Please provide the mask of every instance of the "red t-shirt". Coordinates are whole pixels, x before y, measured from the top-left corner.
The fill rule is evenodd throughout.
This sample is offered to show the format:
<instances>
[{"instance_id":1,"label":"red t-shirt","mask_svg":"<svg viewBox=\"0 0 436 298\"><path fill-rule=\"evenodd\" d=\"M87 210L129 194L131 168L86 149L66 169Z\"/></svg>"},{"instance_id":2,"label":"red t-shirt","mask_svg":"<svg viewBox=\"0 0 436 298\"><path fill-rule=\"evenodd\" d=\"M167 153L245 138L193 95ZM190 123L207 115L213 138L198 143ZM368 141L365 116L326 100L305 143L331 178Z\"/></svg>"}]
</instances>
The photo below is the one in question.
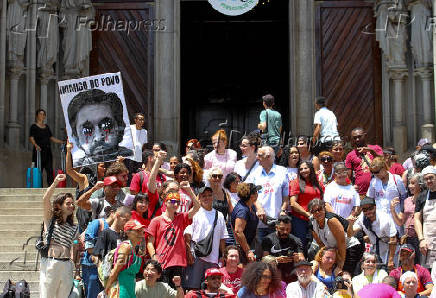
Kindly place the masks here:
<instances>
[{"instance_id":1,"label":"red t-shirt","mask_svg":"<svg viewBox=\"0 0 436 298\"><path fill-rule=\"evenodd\" d=\"M232 274L228 273L226 267L222 267L224 268L219 268L220 272L224 274L222 282L224 285L232 290L234 294L237 294L241 286L241 277L243 273L243 269L238 267L236 272Z\"/></svg>"},{"instance_id":2,"label":"red t-shirt","mask_svg":"<svg viewBox=\"0 0 436 298\"><path fill-rule=\"evenodd\" d=\"M235 295L225 294L221 294L217 293L216 295L208 294L206 294L205 290L191 290L183 297L188 298L235 298L237 297L235 293Z\"/></svg>"},{"instance_id":3,"label":"red t-shirt","mask_svg":"<svg viewBox=\"0 0 436 298\"><path fill-rule=\"evenodd\" d=\"M296 180L291 181L289 185L289 195L290 197L294 196L298 196L297 202L304 210L308 211L308 205L310 201L316 198L322 199L320 191L317 187L313 187L312 183L307 183L304 189L304 193L300 193L299 179L294 179ZM292 215L304 220L308 221L308 218L292 210ZM325 189L323 183L319 181L323 193Z\"/></svg>"},{"instance_id":4,"label":"red t-shirt","mask_svg":"<svg viewBox=\"0 0 436 298\"><path fill-rule=\"evenodd\" d=\"M142 192L143 193L147 193L148 190L147 185L150 174L145 171L142 171L143 175L143 181L142 188L140 188L140 173L136 173L132 178L130 186L130 191L134 193ZM162 183L166 181L166 176L164 175L158 174L156 178L156 186L159 187L163 184Z\"/></svg>"},{"instance_id":5,"label":"red t-shirt","mask_svg":"<svg viewBox=\"0 0 436 298\"><path fill-rule=\"evenodd\" d=\"M133 219L137 220L142 224L148 227L152 219L151 216L152 215L159 200L159 196L157 192L153 193L147 192L149 200L147 215L148 217L143 219L142 215L137 212L133 210L131 212L131 219ZM162 213L162 207L158 208L153 218L154 218L161 215Z\"/></svg>"},{"instance_id":6,"label":"red t-shirt","mask_svg":"<svg viewBox=\"0 0 436 298\"><path fill-rule=\"evenodd\" d=\"M414 268L414 271L418 278L418 286L417 293L421 292L425 290L425 286L429 284L433 284L433 283L430 272L425 268L418 264L416 264ZM403 285L402 285L400 281L399 282L401 275L406 272L404 272L401 267L399 267L394 269L388 274L391 276L395 278L398 282L398 286L397 290L402 292L404 293Z\"/></svg>"},{"instance_id":7,"label":"red t-shirt","mask_svg":"<svg viewBox=\"0 0 436 298\"><path fill-rule=\"evenodd\" d=\"M147 230L148 234L155 238L154 245L159 263L161 263L163 269L174 266L187 267L186 248L183 234L186 227L192 223L192 221L188 216L188 212L176 213L173 221L168 221L162 215L151 220L150 224Z\"/></svg>"},{"instance_id":8,"label":"red t-shirt","mask_svg":"<svg viewBox=\"0 0 436 298\"><path fill-rule=\"evenodd\" d=\"M390 168L389 171L391 174L395 174L401 176L403 175L401 174L403 174L405 170L403 166L399 163L393 163Z\"/></svg>"},{"instance_id":9,"label":"red t-shirt","mask_svg":"<svg viewBox=\"0 0 436 298\"><path fill-rule=\"evenodd\" d=\"M355 177L355 185L358 185L358 194L362 195L366 194L372 177L371 173L369 169L369 166L355 148L354 150L347 154L345 163L347 168L353 170ZM377 145L366 145L375 151L378 155L383 156L383 152L381 147ZM375 158L367 151L366 156L367 161L370 163Z\"/></svg>"}]
</instances>

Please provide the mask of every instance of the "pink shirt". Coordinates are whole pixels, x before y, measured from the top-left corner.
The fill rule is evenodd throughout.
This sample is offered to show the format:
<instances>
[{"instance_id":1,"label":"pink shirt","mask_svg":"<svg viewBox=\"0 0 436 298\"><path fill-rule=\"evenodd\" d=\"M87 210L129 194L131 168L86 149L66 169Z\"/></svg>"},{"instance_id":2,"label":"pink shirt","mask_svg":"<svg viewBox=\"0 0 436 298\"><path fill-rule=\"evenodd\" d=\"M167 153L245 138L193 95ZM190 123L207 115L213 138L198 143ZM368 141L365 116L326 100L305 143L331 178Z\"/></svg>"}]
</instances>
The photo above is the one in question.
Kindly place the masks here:
<instances>
[{"instance_id":1,"label":"pink shirt","mask_svg":"<svg viewBox=\"0 0 436 298\"><path fill-rule=\"evenodd\" d=\"M355 177L355 185L358 185L358 193L362 195L366 194L367 190L368 190L371 179L371 174L369 168L369 166L355 148L354 150L347 154L345 163L347 168L351 169L354 173ZM366 145L375 151L378 155L383 156L383 152L381 147L377 145ZM365 155L368 162L370 163L375 158L368 151Z\"/></svg>"},{"instance_id":2,"label":"pink shirt","mask_svg":"<svg viewBox=\"0 0 436 298\"><path fill-rule=\"evenodd\" d=\"M417 237L416 232L414 228L414 220L415 204L412 200L412 197L408 197L404 202L404 216L406 216L406 221L405 225L406 233L409 237Z\"/></svg>"},{"instance_id":3,"label":"pink shirt","mask_svg":"<svg viewBox=\"0 0 436 298\"><path fill-rule=\"evenodd\" d=\"M214 150L209 153L204 157L205 165L205 170L207 170L216 167L220 168L223 172L223 177L225 178L228 173L233 172L237 159L237 152L231 149L226 149L224 154L217 154L215 150Z\"/></svg>"}]
</instances>

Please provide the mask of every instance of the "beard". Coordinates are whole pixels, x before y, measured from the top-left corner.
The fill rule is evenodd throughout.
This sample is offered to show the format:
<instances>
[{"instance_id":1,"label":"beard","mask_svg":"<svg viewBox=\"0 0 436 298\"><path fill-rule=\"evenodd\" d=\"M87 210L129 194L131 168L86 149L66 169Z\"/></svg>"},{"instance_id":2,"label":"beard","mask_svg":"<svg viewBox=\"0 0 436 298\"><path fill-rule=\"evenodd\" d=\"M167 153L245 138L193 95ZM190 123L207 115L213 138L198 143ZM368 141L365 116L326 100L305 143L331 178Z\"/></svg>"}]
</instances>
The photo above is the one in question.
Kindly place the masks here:
<instances>
[{"instance_id":1,"label":"beard","mask_svg":"<svg viewBox=\"0 0 436 298\"><path fill-rule=\"evenodd\" d=\"M310 276L303 275L299 275L297 276L299 283L304 284L306 284L310 282L311 280L311 276L309 275Z\"/></svg>"}]
</instances>

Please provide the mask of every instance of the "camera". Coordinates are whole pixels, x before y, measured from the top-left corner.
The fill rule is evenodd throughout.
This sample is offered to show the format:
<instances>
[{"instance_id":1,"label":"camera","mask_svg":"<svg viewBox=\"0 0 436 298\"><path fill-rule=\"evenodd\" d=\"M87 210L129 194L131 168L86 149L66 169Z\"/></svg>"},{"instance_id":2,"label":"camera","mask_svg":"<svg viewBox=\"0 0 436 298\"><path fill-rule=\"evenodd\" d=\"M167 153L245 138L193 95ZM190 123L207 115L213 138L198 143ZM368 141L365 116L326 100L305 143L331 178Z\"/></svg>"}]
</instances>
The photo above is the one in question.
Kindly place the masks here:
<instances>
[{"instance_id":1,"label":"camera","mask_svg":"<svg viewBox=\"0 0 436 298\"><path fill-rule=\"evenodd\" d=\"M337 276L335 280L335 289L338 290L343 289L347 289L347 284L346 286L345 281L343 277L341 276Z\"/></svg>"}]
</instances>

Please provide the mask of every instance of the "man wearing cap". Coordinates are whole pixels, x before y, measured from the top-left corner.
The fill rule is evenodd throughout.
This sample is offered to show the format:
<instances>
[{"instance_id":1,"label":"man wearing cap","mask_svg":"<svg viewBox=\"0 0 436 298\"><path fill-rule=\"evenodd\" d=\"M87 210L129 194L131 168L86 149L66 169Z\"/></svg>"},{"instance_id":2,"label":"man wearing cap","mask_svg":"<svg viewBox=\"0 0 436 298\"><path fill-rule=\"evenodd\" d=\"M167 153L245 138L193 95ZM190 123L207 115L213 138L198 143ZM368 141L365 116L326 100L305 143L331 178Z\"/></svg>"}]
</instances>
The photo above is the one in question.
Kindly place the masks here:
<instances>
[{"instance_id":1,"label":"man wearing cap","mask_svg":"<svg viewBox=\"0 0 436 298\"><path fill-rule=\"evenodd\" d=\"M210 268L206 270L204 276L205 280L206 288L205 290L195 290L188 292L185 296L185 298L203 298L201 297L210 298L236 298L237 296L233 294L229 294L223 293L221 288L222 284L223 273L221 273L219 269L215 268Z\"/></svg>"},{"instance_id":2,"label":"man wearing cap","mask_svg":"<svg viewBox=\"0 0 436 298\"><path fill-rule=\"evenodd\" d=\"M163 281L174 287L173 280L173 276L184 276L184 270L187 265L186 248L183 233L186 227L192 223L192 217L196 214L200 207L200 203L196 197L193 198L193 207L187 212L177 213L180 202L180 195L177 191L173 190L166 193L164 199L164 203L166 210L159 216L152 219L147 231L149 236L147 240L147 250L152 259L156 260L162 264L163 271L162 276Z\"/></svg>"},{"instance_id":3,"label":"man wearing cap","mask_svg":"<svg viewBox=\"0 0 436 298\"><path fill-rule=\"evenodd\" d=\"M376 201L372 198L366 197L361 200L360 206L363 212L359 217L351 216L348 219L350 223L347 232L349 238L362 229L369 238L372 245L372 252L375 252L381 259L382 263L387 265L387 266L391 271L394 267L394 258L397 245L397 241L396 236L397 232L395 224L392 218L382 211L376 209Z\"/></svg>"},{"instance_id":4,"label":"man wearing cap","mask_svg":"<svg viewBox=\"0 0 436 298\"><path fill-rule=\"evenodd\" d=\"M315 107L317 111L314 116L314 129L312 141L314 146L319 140L320 145L314 154L317 154L322 151L329 150L331 146L333 140L339 139L339 135L337 129L337 119L333 112L326 107L327 98L320 96L315 99Z\"/></svg>"},{"instance_id":5,"label":"man wearing cap","mask_svg":"<svg viewBox=\"0 0 436 298\"><path fill-rule=\"evenodd\" d=\"M354 148L346 157L345 163L347 168L349 169L349 175L351 178L354 172L355 183L354 184L358 186L358 192L362 199L366 195L372 176L369 169L371 161L378 156L383 157L383 152L381 147L377 145L368 145L366 139L367 134L363 128L357 127L359 128L354 128L351 132L351 142Z\"/></svg>"},{"instance_id":6,"label":"man wearing cap","mask_svg":"<svg viewBox=\"0 0 436 298\"><path fill-rule=\"evenodd\" d=\"M431 294L433 287L433 282L429 271L425 268L419 265L414 263L415 250L412 245L408 244L403 244L400 248L400 253L399 257L400 263L400 267L396 268L391 271L389 275L395 278L398 283L397 290L404 293L404 286L400 280L401 275L408 271L412 271L417 275L418 279L418 293L423 296L428 296Z\"/></svg>"},{"instance_id":7,"label":"man wearing cap","mask_svg":"<svg viewBox=\"0 0 436 298\"><path fill-rule=\"evenodd\" d=\"M261 166L256 168L253 173L247 178L246 182L255 184L262 187L261 191L258 192L258 198L255 204L258 216L263 222L259 222L257 234L257 240L260 244L265 237L275 231L266 225L266 216L277 219L281 214L286 216L289 204L289 181L287 171L287 169L281 166L274 164L275 156L273 148L267 146L258 149L257 158Z\"/></svg>"},{"instance_id":8,"label":"man wearing cap","mask_svg":"<svg viewBox=\"0 0 436 298\"><path fill-rule=\"evenodd\" d=\"M199 199L201 206L200 210L194 215L192 223L186 228L184 233L187 250L188 263L190 263L186 270L186 281L184 285L185 289L200 289L201 284L204 280L203 278L206 270L210 268L218 268L218 264L219 252L223 253L225 248L225 238L228 238L225 219L222 213L212 208L213 201L212 190L209 186L203 186L199 191ZM208 247L208 242L204 243L206 237L212 241L210 254L203 256L199 256L195 249L195 244L199 245L203 244L204 247ZM212 237L208 236L212 233ZM216 224L214 224L216 219Z\"/></svg>"},{"instance_id":9,"label":"man wearing cap","mask_svg":"<svg viewBox=\"0 0 436 298\"><path fill-rule=\"evenodd\" d=\"M432 166L428 166L420 173L423 175L428 191L420 193L415 203L414 224L415 229L419 242L420 250L423 256L421 259L421 264L426 268L430 268L435 260L436 262L436 169Z\"/></svg>"},{"instance_id":10,"label":"man wearing cap","mask_svg":"<svg viewBox=\"0 0 436 298\"><path fill-rule=\"evenodd\" d=\"M312 263L305 261L301 261L295 265L295 272L299 281L292 282L287 285L286 292L287 298L304 298L308 297L313 298L320 298L329 297L329 294L325 285L317 279L313 275Z\"/></svg>"},{"instance_id":11,"label":"man wearing cap","mask_svg":"<svg viewBox=\"0 0 436 298\"><path fill-rule=\"evenodd\" d=\"M93 187L88 191L81 195L77 201L77 205L81 208L92 212L92 219L103 218L106 216L104 211L105 207L109 206L118 207L123 205L122 202L117 199L117 194L121 191L122 183L114 176L105 177L103 182L100 181ZM93 193L97 191L103 187L103 196L96 198L90 198Z\"/></svg>"}]
</instances>

